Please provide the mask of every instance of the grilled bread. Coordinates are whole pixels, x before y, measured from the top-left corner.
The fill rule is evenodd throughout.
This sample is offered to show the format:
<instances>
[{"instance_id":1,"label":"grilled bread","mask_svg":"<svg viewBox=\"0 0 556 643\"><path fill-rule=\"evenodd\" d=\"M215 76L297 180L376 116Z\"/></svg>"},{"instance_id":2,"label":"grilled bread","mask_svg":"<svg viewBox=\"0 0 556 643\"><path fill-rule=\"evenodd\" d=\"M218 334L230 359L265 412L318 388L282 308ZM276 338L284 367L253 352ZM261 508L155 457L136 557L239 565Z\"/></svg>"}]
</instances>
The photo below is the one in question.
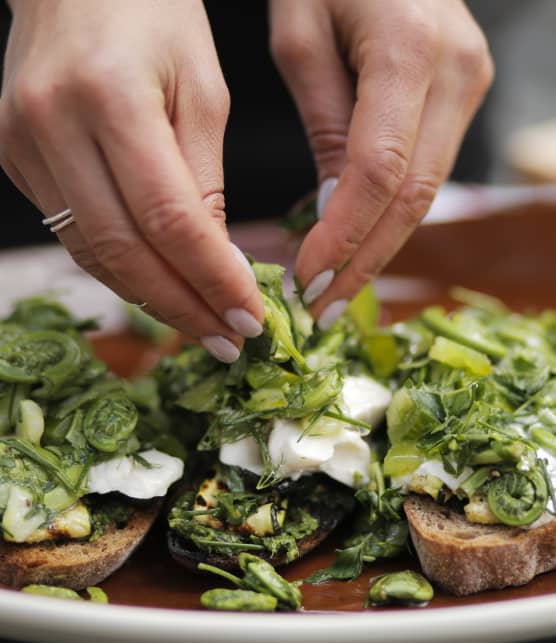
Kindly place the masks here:
<instances>
[{"instance_id":1,"label":"grilled bread","mask_svg":"<svg viewBox=\"0 0 556 643\"><path fill-rule=\"evenodd\" d=\"M524 585L539 574L556 568L556 519L550 518L539 521L539 525L528 529L503 525L485 525L470 523L463 514L435 502L427 496L413 495L405 499L404 507L408 520L411 537L425 575L451 594L463 596L485 590Z\"/></svg>"},{"instance_id":2,"label":"grilled bread","mask_svg":"<svg viewBox=\"0 0 556 643\"><path fill-rule=\"evenodd\" d=\"M32 583L64 586L78 591L101 582L121 566L141 542L153 523L160 509L160 503L155 502L145 507L136 508L123 527L113 524L109 525L104 534L94 542L74 540L67 541L26 544L16 544L0 541L0 584L14 588L18 588Z\"/></svg>"}]
</instances>

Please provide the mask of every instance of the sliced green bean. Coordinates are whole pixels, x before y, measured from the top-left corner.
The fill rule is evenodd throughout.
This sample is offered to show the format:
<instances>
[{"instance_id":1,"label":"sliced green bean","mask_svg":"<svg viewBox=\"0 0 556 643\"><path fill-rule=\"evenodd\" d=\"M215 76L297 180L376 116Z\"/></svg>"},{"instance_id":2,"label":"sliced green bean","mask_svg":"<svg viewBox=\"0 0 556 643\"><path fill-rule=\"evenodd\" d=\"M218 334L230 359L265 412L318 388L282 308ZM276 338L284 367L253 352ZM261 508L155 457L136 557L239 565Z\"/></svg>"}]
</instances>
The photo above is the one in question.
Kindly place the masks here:
<instances>
[{"instance_id":1,"label":"sliced green bean","mask_svg":"<svg viewBox=\"0 0 556 643\"><path fill-rule=\"evenodd\" d=\"M553 433L546 429L539 427L534 427L530 432L530 436L533 441L543 448L547 450L552 454L556 456L556 437Z\"/></svg>"},{"instance_id":2,"label":"sliced green bean","mask_svg":"<svg viewBox=\"0 0 556 643\"><path fill-rule=\"evenodd\" d=\"M43 412L40 406L33 399L24 399L19 404L19 414L18 421L16 425L16 437L27 440L36 445L40 445L41 438L44 432L45 422Z\"/></svg>"},{"instance_id":3,"label":"sliced green bean","mask_svg":"<svg viewBox=\"0 0 556 643\"><path fill-rule=\"evenodd\" d=\"M492 467L483 467L478 469L472 474L460 485L460 489L470 498L474 494L487 482L491 479Z\"/></svg>"},{"instance_id":4,"label":"sliced green bean","mask_svg":"<svg viewBox=\"0 0 556 643\"><path fill-rule=\"evenodd\" d=\"M507 352L507 348L501 343L495 340L482 336L477 333L467 333L449 318L441 307L429 307L422 313L421 318L424 323L432 330L436 333L460 343L495 358L499 359L505 356Z\"/></svg>"}]
</instances>

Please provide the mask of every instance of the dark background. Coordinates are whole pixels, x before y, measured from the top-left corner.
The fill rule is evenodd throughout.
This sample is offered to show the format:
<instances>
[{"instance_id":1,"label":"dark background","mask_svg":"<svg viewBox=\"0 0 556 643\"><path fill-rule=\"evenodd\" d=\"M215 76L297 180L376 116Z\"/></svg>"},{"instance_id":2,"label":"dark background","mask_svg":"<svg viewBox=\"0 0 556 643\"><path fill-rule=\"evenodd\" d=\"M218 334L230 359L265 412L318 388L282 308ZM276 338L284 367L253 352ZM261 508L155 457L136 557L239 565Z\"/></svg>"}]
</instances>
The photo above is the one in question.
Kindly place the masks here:
<instances>
[{"instance_id":1,"label":"dark background","mask_svg":"<svg viewBox=\"0 0 556 643\"><path fill-rule=\"evenodd\" d=\"M281 216L300 196L316 187L316 178L311 157L295 107L280 78L269 53L266 3L234 0L206 0L206 5L225 77L232 95L232 107L225 142L225 166L227 211L229 222ZM18 245L52 241L52 236L39 222L39 214L0 170L0 196L3 214L0 232L0 248ZM465 181L484 181L490 160L484 142L484 114L481 110L468 133L453 174L454 178ZM10 20L9 11L0 0L0 51L4 51Z\"/></svg>"}]
</instances>

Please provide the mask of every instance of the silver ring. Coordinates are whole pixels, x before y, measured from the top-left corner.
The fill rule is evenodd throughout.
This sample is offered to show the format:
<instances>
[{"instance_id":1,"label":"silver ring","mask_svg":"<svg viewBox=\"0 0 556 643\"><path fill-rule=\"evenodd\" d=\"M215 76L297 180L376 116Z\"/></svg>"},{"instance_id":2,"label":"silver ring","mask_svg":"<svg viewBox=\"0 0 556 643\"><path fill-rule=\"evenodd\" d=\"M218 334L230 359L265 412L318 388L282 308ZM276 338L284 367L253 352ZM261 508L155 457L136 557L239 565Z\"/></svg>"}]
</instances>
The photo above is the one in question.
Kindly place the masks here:
<instances>
[{"instance_id":1,"label":"silver ring","mask_svg":"<svg viewBox=\"0 0 556 643\"><path fill-rule=\"evenodd\" d=\"M71 209L68 208L63 211L59 213L43 219L42 224L50 227L51 232L55 233L63 229L69 225L75 222Z\"/></svg>"}]
</instances>

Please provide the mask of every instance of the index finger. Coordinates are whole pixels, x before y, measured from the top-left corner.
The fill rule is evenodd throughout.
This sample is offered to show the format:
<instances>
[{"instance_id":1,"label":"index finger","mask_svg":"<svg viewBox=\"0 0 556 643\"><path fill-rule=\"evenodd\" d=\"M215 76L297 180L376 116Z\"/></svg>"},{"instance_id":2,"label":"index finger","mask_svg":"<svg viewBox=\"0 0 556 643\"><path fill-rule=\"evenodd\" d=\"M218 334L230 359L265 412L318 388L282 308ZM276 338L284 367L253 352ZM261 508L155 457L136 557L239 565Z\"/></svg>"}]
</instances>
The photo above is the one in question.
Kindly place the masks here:
<instances>
[{"instance_id":1,"label":"index finger","mask_svg":"<svg viewBox=\"0 0 556 643\"><path fill-rule=\"evenodd\" d=\"M197 184L179 149L175 134L162 105L155 100L147 109L144 104L126 113L124 127L121 118L104 120L96 133L106 159L129 211L133 215L136 225L150 245L192 286L213 311L233 327L234 321L242 310L260 323L264 318L264 306L252 274L240 264L225 232L212 217L200 194Z\"/></svg>"}]
</instances>

